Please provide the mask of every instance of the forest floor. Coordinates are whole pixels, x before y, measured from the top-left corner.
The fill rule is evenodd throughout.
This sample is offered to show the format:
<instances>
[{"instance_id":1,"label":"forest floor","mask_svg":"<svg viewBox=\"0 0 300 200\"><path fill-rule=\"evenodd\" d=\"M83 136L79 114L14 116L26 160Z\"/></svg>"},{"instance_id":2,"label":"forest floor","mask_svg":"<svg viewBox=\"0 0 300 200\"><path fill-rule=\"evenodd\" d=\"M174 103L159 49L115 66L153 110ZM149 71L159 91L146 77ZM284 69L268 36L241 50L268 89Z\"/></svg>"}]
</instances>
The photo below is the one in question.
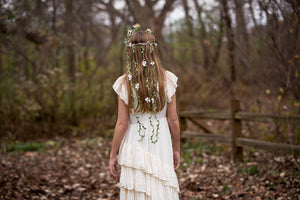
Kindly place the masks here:
<instances>
[{"instance_id":1,"label":"forest floor","mask_svg":"<svg viewBox=\"0 0 300 200\"><path fill-rule=\"evenodd\" d=\"M111 139L99 137L85 139L81 138L69 139L58 138L40 143L31 143L19 144L10 149L11 153L0 153L0 199L18 200L27 199L74 199L91 200L118 199L119 189L117 182L110 177L107 168ZM299 167L300 159L292 156L280 155L251 149L244 151L245 162L236 163L230 162L230 146L204 143L197 140L187 140L182 144L181 167L176 171L180 185L180 196L182 200L197 199L276 199L280 200L291 199L300 199L300 174Z\"/></svg>"}]
</instances>

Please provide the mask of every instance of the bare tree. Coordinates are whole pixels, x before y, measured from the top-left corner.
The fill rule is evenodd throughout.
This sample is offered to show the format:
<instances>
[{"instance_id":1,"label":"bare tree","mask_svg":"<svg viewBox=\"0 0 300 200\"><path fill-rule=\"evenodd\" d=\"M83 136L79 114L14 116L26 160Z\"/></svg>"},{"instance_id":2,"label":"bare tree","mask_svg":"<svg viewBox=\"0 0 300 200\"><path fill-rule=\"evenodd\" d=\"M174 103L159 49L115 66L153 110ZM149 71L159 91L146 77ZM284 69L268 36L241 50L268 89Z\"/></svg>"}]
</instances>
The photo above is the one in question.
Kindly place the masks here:
<instances>
[{"instance_id":1,"label":"bare tree","mask_svg":"<svg viewBox=\"0 0 300 200\"><path fill-rule=\"evenodd\" d=\"M220 56L221 48L223 43L222 39L223 40L224 31L223 24L224 19L223 18L223 11L224 10L220 9L220 18L218 26L219 29L217 30L219 31L217 39L217 43L215 47L215 51L212 61L214 66L217 66L218 61Z\"/></svg>"},{"instance_id":2,"label":"bare tree","mask_svg":"<svg viewBox=\"0 0 300 200\"><path fill-rule=\"evenodd\" d=\"M239 69L243 69L242 73L246 72L249 65L249 48L250 50L249 40L246 23L245 18L244 10L244 6L245 2L240 0L234 0L235 7L236 27L236 35L235 39L236 39L235 43L236 47L235 52L237 62L236 62L239 67Z\"/></svg>"},{"instance_id":3,"label":"bare tree","mask_svg":"<svg viewBox=\"0 0 300 200\"><path fill-rule=\"evenodd\" d=\"M229 13L228 2L227 0L220 0L220 3L223 10L225 26L226 26L227 45L228 53L228 62L230 67L230 71L231 89L231 98L234 99L235 93L234 95L233 87L236 81L236 77L235 58L235 47L234 38L235 38L231 20Z\"/></svg>"},{"instance_id":4,"label":"bare tree","mask_svg":"<svg viewBox=\"0 0 300 200\"><path fill-rule=\"evenodd\" d=\"M67 40L67 61L69 72L69 76L71 83L71 103L70 107L71 113L71 123L74 124L76 123L76 114L74 108L74 98L75 92L74 90L76 78L75 75L75 54L73 42L74 38L73 13L72 14L73 8L73 0L65 0L65 6L66 10L65 17L65 25Z\"/></svg>"},{"instance_id":5,"label":"bare tree","mask_svg":"<svg viewBox=\"0 0 300 200\"><path fill-rule=\"evenodd\" d=\"M135 23L129 18L133 18L132 17L127 11L128 10L125 6L124 10L117 9L115 6L115 0L103 1L105 0L98 0L95 2L100 4L99 5L95 4L91 5L96 9L97 12L105 13L107 18L110 22L110 26L109 26L102 24L96 28L95 29L95 25L91 23L89 26L89 29L93 38L97 40L98 48L102 50L99 53L96 58L98 65L105 64L103 61L104 61L106 56L109 51L110 48L111 50L112 45L119 41L116 40L121 38L120 37L120 33L122 29L125 25L129 25ZM99 34L99 30L101 32L108 32L111 34L105 35ZM109 42L103 43L104 40Z\"/></svg>"},{"instance_id":6,"label":"bare tree","mask_svg":"<svg viewBox=\"0 0 300 200\"><path fill-rule=\"evenodd\" d=\"M219 19L213 24L215 25L210 25L208 26L209 30L207 30L207 25L212 20L208 21L207 19L203 18L204 11L202 7L199 3L198 0L194 0L194 3L197 14L200 27L200 29L199 38L202 50L203 62L204 68L208 74L210 76L214 76L213 75L218 69L217 65L219 58L223 41L222 42L223 36L223 31L224 33L223 26L223 14L222 7L218 7L214 12L219 12ZM213 45L208 41L212 39L216 42L211 43L215 45ZM215 37L211 37L212 33L214 33Z\"/></svg>"},{"instance_id":7,"label":"bare tree","mask_svg":"<svg viewBox=\"0 0 300 200\"><path fill-rule=\"evenodd\" d=\"M126 0L128 6L133 16L134 20L136 23L140 23L142 27L146 28L148 25L153 30L156 35L157 40L160 42L160 50L165 49L164 39L162 33L162 29L166 18L168 13L172 8L172 6L175 1L176 0L166 0L164 4L162 9L159 11L155 10L154 7L158 2L159 1L153 1L145 0L145 1L144 5L141 4L139 0Z\"/></svg>"},{"instance_id":8,"label":"bare tree","mask_svg":"<svg viewBox=\"0 0 300 200\"><path fill-rule=\"evenodd\" d=\"M193 24L193 20L192 15L191 17L189 13L190 7L189 9L188 1L186 0L182 0L183 7L185 12L185 18L187 27L187 31L189 38L189 43L192 48L194 46L194 42L195 38ZM197 57L196 52L193 48L191 51L192 59L192 64L194 69L197 70L197 65L198 61ZM207 67L206 64L208 63L204 63L205 67Z\"/></svg>"},{"instance_id":9,"label":"bare tree","mask_svg":"<svg viewBox=\"0 0 300 200\"><path fill-rule=\"evenodd\" d=\"M200 23L200 41L202 49L203 55L204 64L203 62L204 68L209 69L210 65L210 59L209 50L206 44L205 45L205 40L207 40L207 32L205 24L203 19L202 18L202 9L197 0L194 0L195 7L197 12L198 19Z\"/></svg>"},{"instance_id":10,"label":"bare tree","mask_svg":"<svg viewBox=\"0 0 300 200\"><path fill-rule=\"evenodd\" d=\"M292 1L284 1L281 5L276 1L263 2L259 1L259 5L261 9L265 14L267 18L266 33L262 39L267 46L269 48L272 60L270 59L270 63L277 61L271 66L275 67L272 73L273 78L278 86L282 86L286 91L290 91L296 99L300 99L299 90L300 82L297 76L297 61L295 57L299 51L300 33L300 26L298 22L299 20L299 15L293 11L298 8L294 7L299 5L299 3Z\"/></svg>"}]
</instances>

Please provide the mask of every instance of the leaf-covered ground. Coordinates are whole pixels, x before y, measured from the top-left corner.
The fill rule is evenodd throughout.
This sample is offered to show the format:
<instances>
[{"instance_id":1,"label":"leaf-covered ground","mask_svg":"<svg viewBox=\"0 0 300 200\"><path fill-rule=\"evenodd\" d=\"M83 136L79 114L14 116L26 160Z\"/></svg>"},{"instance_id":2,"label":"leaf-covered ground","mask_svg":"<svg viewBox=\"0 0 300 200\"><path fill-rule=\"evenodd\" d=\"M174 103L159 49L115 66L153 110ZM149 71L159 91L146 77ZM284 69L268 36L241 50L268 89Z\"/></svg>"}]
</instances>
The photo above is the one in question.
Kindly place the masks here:
<instances>
[{"instance_id":1,"label":"leaf-covered ground","mask_svg":"<svg viewBox=\"0 0 300 200\"><path fill-rule=\"evenodd\" d=\"M110 178L107 169L108 156L111 143L109 139L99 137L90 139L60 139L46 142L36 148L29 145L24 145L18 148L11 149L12 153L0 153L0 199L18 200L25 199L89 199L118 199L119 191L117 182ZM196 140L188 140L182 146L182 163L177 172L181 190L180 194L181 200L190 199L279 199L300 199L300 184L299 159L292 156L277 155L270 153L251 150L245 150L245 163L234 163L230 161L230 146L202 143ZM39 151L27 151L31 149Z\"/></svg>"}]
</instances>

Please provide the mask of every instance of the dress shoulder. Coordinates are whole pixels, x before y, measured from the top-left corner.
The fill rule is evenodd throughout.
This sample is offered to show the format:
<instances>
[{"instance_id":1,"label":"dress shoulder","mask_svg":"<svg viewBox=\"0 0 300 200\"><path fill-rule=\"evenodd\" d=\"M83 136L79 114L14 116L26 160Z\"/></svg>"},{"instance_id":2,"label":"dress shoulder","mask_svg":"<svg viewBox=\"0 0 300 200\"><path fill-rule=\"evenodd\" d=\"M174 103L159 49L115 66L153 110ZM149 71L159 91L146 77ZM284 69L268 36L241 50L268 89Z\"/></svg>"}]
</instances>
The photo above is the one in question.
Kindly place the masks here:
<instances>
[{"instance_id":1,"label":"dress shoulder","mask_svg":"<svg viewBox=\"0 0 300 200\"><path fill-rule=\"evenodd\" d=\"M167 96L167 102L170 103L171 103L172 100L172 96L175 94L177 86L178 77L176 75L169 71L167 71L165 72L166 78L166 83L165 92Z\"/></svg>"},{"instance_id":2,"label":"dress shoulder","mask_svg":"<svg viewBox=\"0 0 300 200\"><path fill-rule=\"evenodd\" d=\"M121 75L123 76L118 77L116 81L114 82L113 86L112 86L117 95L128 105L128 98L127 91L125 83L125 75Z\"/></svg>"}]
</instances>

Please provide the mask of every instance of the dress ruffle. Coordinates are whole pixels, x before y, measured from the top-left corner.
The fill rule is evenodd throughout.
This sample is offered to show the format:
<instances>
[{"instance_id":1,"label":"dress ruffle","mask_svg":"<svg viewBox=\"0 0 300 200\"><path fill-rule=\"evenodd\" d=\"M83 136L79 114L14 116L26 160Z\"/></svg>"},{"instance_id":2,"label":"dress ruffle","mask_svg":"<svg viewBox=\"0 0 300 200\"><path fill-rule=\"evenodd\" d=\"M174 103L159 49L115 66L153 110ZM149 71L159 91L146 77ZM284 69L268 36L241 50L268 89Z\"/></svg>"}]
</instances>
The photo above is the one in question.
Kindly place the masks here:
<instances>
[{"instance_id":1,"label":"dress ruffle","mask_svg":"<svg viewBox=\"0 0 300 200\"><path fill-rule=\"evenodd\" d=\"M124 83L124 79L125 75L123 75L119 77L112 86L117 95L128 105L128 97L127 90Z\"/></svg>"},{"instance_id":2,"label":"dress ruffle","mask_svg":"<svg viewBox=\"0 0 300 200\"><path fill-rule=\"evenodd\" d=\"M172 96L175 94L177 86L177 80L178 80L177 76L172 73L173 72L167 71L166 72L166 83L165 92L167 96L167 101L169 104L172 100Z\"/></svg>"},{"instance_id":3,"label":"dress ruffle","mask_svg":"<svg viewBox=\"0 0 300 200\"><path fill-rule=\"evenodd\" d=\"M120 199L123 200L145 199L158 200L174 200L178 199L179 188L176 174L173 167L166 164L161 161L159 157L149 152L147 152L137 145L130 144L128 143L124 143L121 148L119 154L119 159L118 161L121 166L121 175L120 180L121 194ZM134 197L139 196L141 197Z\"/></svg>"},{"instance_id":4,"label":"dress ruffle","mask_svg":"<svg viewBox=\"0 0 300 200\"><path fill-rule=\"evenodd\" d=\"M169 71L166 71L166 83L165 92L167 97L167 101L169 104L172 100L172 96L175 94L177 86L177 81L178 79L176 75ZM128 96L126 86L124 83L124 81L125 75L122 75L117 79L113 85L113 88L114 90L124 102L128 105Z\"/></svg>"}]
</instances>

